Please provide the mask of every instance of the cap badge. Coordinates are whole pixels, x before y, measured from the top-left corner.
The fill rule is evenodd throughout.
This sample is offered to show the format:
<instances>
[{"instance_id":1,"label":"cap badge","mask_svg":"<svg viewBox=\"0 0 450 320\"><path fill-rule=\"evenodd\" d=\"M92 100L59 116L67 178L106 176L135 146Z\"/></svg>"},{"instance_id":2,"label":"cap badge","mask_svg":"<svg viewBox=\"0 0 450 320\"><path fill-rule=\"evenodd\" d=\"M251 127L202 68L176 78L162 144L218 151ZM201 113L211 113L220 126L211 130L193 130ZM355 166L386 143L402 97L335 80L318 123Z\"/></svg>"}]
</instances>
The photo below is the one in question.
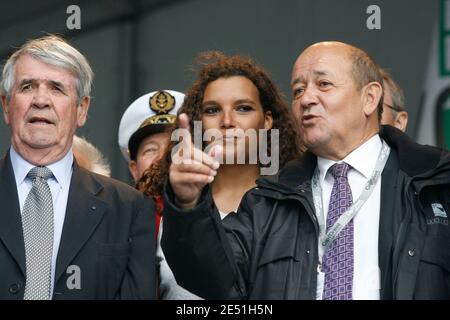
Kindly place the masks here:
<instances>
[{"instance_id":1,"label":"cap badge","mask_svg":"<svg viewBox=\"0 0 450 320\"><path fill-rule=\"evenodd\" d=\"M174 108L175 104L175 98L169 93L165 91L158 91L151 97L149 102L150 106L150 107L155 113L160 114L166 114L168 113Z\"/></svg>"}]
</instances>

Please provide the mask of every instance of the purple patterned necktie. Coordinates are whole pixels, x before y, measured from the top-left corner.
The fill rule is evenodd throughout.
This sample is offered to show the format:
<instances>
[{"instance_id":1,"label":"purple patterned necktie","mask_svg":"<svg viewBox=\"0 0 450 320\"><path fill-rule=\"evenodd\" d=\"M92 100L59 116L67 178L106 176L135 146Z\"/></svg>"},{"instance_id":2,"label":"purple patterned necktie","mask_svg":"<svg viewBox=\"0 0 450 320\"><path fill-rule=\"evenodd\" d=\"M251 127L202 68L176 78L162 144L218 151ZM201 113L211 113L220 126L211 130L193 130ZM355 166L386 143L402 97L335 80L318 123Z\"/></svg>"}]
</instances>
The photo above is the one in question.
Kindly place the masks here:
<instances>
[{"instance_id":1,"label":"purple patterned necktie","mask_svg":"<svg viewBox=\"0 0 450 320\"><path fill-rule=\"evenodd\" d=\"M329 246L325 253L323 261L323 266L325 274L325 279L323 297L324 300L352 300L354 257L354 228L352 219L342 230L334 241ZM339 218L351 205L353 201L350 186L348 182L347 174L350 167L345 163L340 163L332 166L328 171L334 176L334 182L331 194L326 224L327 232Z\"/></svg>"}]
</instances>

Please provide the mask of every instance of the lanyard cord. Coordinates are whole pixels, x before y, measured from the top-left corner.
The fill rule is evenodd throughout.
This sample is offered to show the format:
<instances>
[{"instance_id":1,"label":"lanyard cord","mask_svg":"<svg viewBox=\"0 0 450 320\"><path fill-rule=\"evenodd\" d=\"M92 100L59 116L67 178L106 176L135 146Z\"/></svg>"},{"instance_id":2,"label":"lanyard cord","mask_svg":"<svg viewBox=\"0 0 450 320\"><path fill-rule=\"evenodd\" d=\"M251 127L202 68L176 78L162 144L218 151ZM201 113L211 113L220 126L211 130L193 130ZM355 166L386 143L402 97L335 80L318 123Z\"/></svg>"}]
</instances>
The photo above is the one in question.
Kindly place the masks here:
<instances>
[{"instance_id":1,"label":"lanyard cord","mask_svg":"<svg viewBox=\"0 0 450 320\"><path fill-rule=\"evenodd\" d=\"M326 226L322 194L323 193L322 188L319 183L319 171L317 167L312 178L312 187L314 203L319 224L320 233L319 238L320 242L319 247L319 261L321 262L326 250L337 237L342 230L356 215L372 193L381 175L390 153L390 148L383 140L382 148L378 156L375 168L357 200L353 202L350 208L344 213L340 217L335 223L334 225L329 228L328 232L326 232Z\"/></svg>"}]
</instances>

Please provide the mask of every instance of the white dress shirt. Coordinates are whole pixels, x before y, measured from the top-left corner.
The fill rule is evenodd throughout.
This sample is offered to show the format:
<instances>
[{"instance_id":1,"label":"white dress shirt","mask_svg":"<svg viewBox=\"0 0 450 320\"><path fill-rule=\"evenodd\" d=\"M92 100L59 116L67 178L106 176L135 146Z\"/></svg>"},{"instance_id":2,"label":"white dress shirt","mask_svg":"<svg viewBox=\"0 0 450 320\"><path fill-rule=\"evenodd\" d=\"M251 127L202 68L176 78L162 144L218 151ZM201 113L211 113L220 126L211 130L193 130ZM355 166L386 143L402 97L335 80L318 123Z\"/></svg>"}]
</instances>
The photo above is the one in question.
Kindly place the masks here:
<instances>
[{"instance_id":1,"label":"white dress shirt","mask_svg":"<svg viewBox=\"0 0 450 320\"><path fill-rule=\"evenodd\" d=\"M51 191L53 204L54 222L54 238L52 259L51 272L51 298L53 294L56 261L64 222L68 197L73 168L73 155L72 150L70 150L61 160L46 166L53 173L53 177L47 181ZM16 182L20 208L20 212L22 212L26 199L32 187L32 180L26 177L30 170L35 166L23 159L11 145L10 152L10 156Z\"/></svg>"},{"instance_id":2,"label":"white dress shirt","mask_svg":"<svg viewBox=\"0 0 450 320\"><path fill-rule=\"evenodd\" d=\"M381 176L378 180L372 193L360 210L354 218L354 263L353 296L353 300L363 300L367 299L376 300L380 300L380 272L378 260L378 244L379 228L381 181ZM375 135L348 155L343 160L338 162L318 157L317 163L319 171L319 182L322 188L322 192L325 221L328 211L329 202L334 181L333 177L327 170L336 163L345 162L352 167L348 172L348 179L354 201L358 198L365 184L368 180L373 172L380 152L382 148L382 142L379 135Z\"/></svg>"},{"instance_id":3,"label":"white dress shirt","mask_svg":"<svg viewBox=\"0 0 450 320\"><path fill-rule=\"evenodd\" d=\"M223 212L219 210L218 209L220 216L221 220L225 219L229 214L233 212L233 213L237 213L238 209L237 207L236 209L229 212Z\"/></svg>"}]
</instances>

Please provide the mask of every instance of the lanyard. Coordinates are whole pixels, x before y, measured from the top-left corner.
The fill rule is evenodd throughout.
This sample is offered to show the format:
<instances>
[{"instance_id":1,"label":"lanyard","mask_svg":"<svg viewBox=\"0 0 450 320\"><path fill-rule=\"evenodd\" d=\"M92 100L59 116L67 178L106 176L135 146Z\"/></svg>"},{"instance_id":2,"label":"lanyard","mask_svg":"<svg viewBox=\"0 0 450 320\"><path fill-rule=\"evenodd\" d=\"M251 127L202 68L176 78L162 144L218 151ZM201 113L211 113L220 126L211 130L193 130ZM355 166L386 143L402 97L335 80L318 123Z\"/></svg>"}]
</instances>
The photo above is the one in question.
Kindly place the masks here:
<instances>
[{"instance_id":1,"label":"lanyard","mask_svg":"<svg viewBox=\"0 0 450 320\"><path fill-rule=\"evenodd\" d=\"M320 233L319 238L320 242L319 247L319 262L322 263L322 258L330 244L335 240L343 228L353 219L370 196L371 195L378 180L381 175L390 153L390 148L383 140L382 148L378 156L375 168L357 200L353 202L350 208L344 213L341 216L330 229L326 233L326 224L323 205L322 192L322 188L319 183L319 171L317 167L312 178L312 187L314 203L319 224Z\"/></svg>"}]
</instances>

